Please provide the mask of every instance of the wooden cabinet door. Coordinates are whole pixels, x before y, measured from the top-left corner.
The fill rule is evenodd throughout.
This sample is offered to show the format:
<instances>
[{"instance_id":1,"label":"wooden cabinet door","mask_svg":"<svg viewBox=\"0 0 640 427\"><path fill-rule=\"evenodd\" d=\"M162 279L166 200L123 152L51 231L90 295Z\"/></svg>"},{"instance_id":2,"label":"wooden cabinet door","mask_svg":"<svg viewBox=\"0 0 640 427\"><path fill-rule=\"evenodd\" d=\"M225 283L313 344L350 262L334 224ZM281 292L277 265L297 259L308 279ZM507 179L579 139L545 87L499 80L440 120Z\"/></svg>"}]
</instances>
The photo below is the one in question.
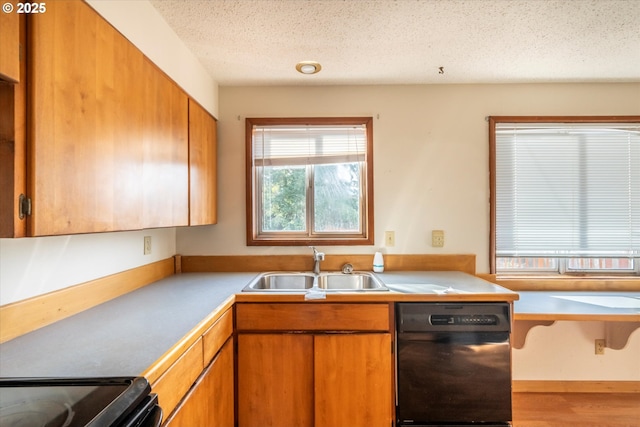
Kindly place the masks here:
<instances>
[{"instance_id":1,"label":"wooden cabinet door","mask_svg":"<svg viewBox=\"0 0 640 427\"><path fill-rule=\"evenodd\" d=\"M137 49L83 1L56 1L47 3L47 13L30 16L28 44L29 191L33 208L28 231L31 236L113 231L188 224L188 101L186 95Z\"/></svg>"},{"instance_id":2,"label":"wooden cabinet door","mask_svg":"<svg viewBox=\"0 0 640 427\"><path fill-rule=\"evenodd\" d=\"M164 425L166 427L194 427L198 426L217 427L234 427L234 373L233 338L230 338L226 343L192 388L176 411L168 418Z\"/></svg>"},{"instance_id":3,"label":"wooden cabinet door","mask_svg":"<svg viewBox=\"0 0 640 427\"><path fill-rule=\"evenodd\" d=\"M189 225L198 225L215 224L217 220L217 121L195 101L189 98L189 202L190 214Z\"/></svg>"},{"instance_id":4,"label":"wooden cabinet door","mask_svg":"<svg viewBox=\"0 0 640 427\"><path fill-rule=\"evenodd\" d=\"M152 385L152 392L157 394L159 404L163 411L165 417L172 413L192 387L199 377L204 369L203 356L203 346L202 339L198 337L198 340L187 349Z\"/></svg>"},{"instance_id":5,"label":"wooden cabinet door","mask_svg":"<svg viewBox=\"0 0 640 427\"><path fill-rule=\"evenodd\" d=\"M27 193L26 169L27 165L26 136L26 68L24 58L21 58L19 66L20 79L18 83L4 84L0 82L0 189L0 238L25 237L27 234L26 219L20 215L20 195ZM20 43L24 45L26 40L26 15L21 15L19 21L19 31ZM4 24L0 24L0 52L5 53L5 44L10 40L4 40L5 31ZM7 14L0 14L0 19Z\"/></svg>"},{"instance_id":6,"label":"wooden cabinet door","mask_svg":"<svg viewBox=\"0 0 640 427\"><path fill-rule=\"evenodd\" d=\"M313 427L313 336L302 334L256 334L240 333L238 337L238 403L238 427L281 427L286 426Z\"/></svg>"},{"instance_id":7,"label":"wooden cabinet door","mask_svg":"<svg viewBox=\"0 0 640 427\"><path fill-rule=\"evenodd\" d=\"M12 82L18 82L20 79L20 52L19 29L19 15L15 9L11 13L0 12L0 79ZM6 5L6 1L2 3ZM7 3L12 4L13 2Z\"/></svg>"},{"instance_id":8,"label":"wooden cabinet door","mask_svg":"<svg viewBox=\"0 0 640 427\"><path fill-rule=\"evenodd\" d=\"M235 409L234 405L235 401L234 362L234 347L233 338L231 338L222 349L212 364L208 387L211 391L204 395L209 398L208 403L211 413L210 422L199 425L207 425L213 427L233 427L235 424Z\"/></svg>"},{"instance_id":9,"label":"wooden cabinet door","mask_svg":"<svg viewBox=\"0 0 640 427\"><path fill-rule=\"evenodd\" d=\"M315 419L315 427L323 427L347 426L354 427L389 427L392 423L392 366L391 337L389 333L367 333L363 334L336 334L316 335L314 339Z\"/></svg>"},{"instance_id":10,"label":"wooden cabinet door","mask_svg":"<svg viewBox=\"0 0 640 427\"><path fill-rule=\"evenodd\" d=\"M142 182L143 204L143 228L149 228L188 225L189 215L188 127L188 97L180 88L145 57L141 83L146 83L143 95L144 99L143 108L142 135L143 157L142 164L143 178Z\"/></svg>"},{"instance_id":11,"label":"wooden cabinet door","mask_svg":"<svg viewBox=\"0 0 640 427\"><path fill-rule=\"evenodd\" d=\"M133 47L86 4L74 1L48 2L47 13L32 17L29 23L29 61L30 187L28 196L33 199L33 211L30 221L30 235L44 235L112 231L128 226L142 228L141 202L142 156L139 139L143 131L139 125L142 117L141 88L133 83L143 69L143 55Z\"/></svg>"}]
</instances>

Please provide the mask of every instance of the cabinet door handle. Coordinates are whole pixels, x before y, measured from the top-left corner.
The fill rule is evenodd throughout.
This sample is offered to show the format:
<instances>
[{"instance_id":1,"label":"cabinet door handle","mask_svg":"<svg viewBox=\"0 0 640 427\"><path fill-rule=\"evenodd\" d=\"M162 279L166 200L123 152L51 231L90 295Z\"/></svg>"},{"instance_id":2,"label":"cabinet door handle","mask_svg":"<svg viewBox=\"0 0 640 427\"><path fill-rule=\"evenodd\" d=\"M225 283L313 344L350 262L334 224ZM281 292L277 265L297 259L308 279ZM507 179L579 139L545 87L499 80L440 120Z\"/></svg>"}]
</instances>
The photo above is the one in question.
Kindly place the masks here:
<instances>
[{"instance_id":1,"label":"cabinet door handle","mask_svg":"<svg viewBox=\"0 0 640 427\"><path fill-rule=\"evenodd\" d=\"M19 199L19 219L24 219L27 215L31 215L32 206L31 199L27 197L23 194L20 194Z\"/></svg>"}]
</instances>

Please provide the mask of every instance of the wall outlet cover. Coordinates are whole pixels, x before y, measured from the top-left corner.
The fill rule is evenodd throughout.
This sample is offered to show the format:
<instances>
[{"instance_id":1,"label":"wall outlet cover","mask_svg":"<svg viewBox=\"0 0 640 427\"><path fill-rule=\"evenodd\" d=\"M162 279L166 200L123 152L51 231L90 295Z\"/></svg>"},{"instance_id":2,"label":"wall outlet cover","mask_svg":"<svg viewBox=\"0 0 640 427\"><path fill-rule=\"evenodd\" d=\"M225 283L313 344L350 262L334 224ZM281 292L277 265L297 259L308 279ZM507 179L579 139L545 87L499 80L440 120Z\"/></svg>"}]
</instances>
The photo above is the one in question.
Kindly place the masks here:
<instances>
[{"instance_id":1,"label":"wall outlet cover","mask_svg":"<svg viewBox=\"0 0 640 427\"><path fill-rule=\"evenodd\" d=\"M152 249L151 242L151 236L144 236L144 255L148 255L151 254Z\"/></svg>"},{"instance_id":2,"label":"wall outlet cover","mask_svg":"<svg viewBox=\"0 0 640 427\"><path fill-rule=\"evenodd\" d=\"M432 230L432 247L443 247L444 245L444 231L442 230Z\"/></svg>"}]
</instances>

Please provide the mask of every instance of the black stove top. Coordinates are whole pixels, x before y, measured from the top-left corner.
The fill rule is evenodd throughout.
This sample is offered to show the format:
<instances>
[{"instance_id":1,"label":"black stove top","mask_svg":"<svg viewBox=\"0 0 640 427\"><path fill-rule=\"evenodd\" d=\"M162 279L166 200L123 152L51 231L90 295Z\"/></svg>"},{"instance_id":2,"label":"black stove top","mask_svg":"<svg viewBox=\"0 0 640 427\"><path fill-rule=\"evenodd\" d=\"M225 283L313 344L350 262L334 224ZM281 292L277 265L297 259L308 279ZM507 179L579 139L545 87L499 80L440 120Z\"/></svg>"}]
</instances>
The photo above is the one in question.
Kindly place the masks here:
<instances>
[{"instance_id":1,"label":"black stove top","mask_svg":"<svg viewBox=\"0 0 640 427\"><path fill-rule=\"evenodd\" d=\"M0 426L5 427L99 427L130 425L125 421L131 418L141 406L155 405L154 395L150 395L150 387L145 378L119 377L117 378L75 378L71 379L27 378L0 379Z\"/></svg>"}]
</instances>

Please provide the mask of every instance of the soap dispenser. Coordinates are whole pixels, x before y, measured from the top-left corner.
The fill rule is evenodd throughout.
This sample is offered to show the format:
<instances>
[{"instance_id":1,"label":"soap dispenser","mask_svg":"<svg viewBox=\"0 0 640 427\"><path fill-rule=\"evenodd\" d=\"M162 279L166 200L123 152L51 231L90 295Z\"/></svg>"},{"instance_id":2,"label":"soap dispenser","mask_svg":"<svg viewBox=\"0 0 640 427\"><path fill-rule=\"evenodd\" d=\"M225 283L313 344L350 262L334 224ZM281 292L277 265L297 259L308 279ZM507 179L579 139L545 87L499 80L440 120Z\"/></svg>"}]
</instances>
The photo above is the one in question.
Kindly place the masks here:
<instances>
[{"instance_id":1,"label":"soap dispenser","mask_svg":"<svg viewBox=\"0 0 640 427\"><path fill-rule=\"evenodd\" d=\"M384 270L384 261L383 256L381 252L375 252L375 254L373 260L373 271L377 273L382 273Z\"/></svg>"}]
</instances>

